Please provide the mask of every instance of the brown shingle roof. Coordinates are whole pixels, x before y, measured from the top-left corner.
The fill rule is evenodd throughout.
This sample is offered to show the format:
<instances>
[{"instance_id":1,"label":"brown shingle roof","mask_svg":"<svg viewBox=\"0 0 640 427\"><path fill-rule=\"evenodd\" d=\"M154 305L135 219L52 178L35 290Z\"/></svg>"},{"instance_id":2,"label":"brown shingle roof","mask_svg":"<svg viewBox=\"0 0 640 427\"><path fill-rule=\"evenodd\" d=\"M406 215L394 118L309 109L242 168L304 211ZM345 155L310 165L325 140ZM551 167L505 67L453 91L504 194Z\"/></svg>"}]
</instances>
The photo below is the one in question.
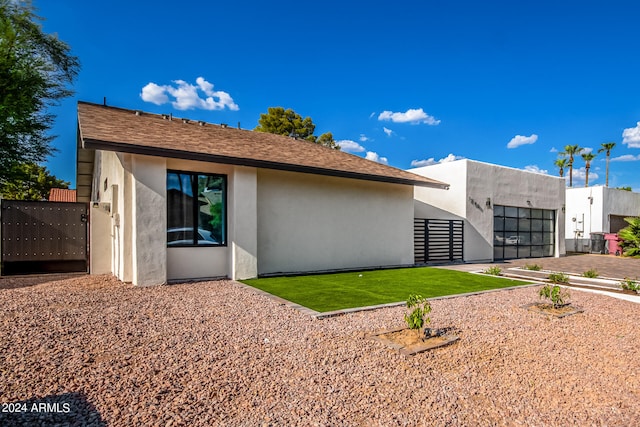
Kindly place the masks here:
<instances>
[{"instance_id":1,"label":"brown shingle roof","mask_svg":"<svg viewBox=\"0 0 640 427\"><path fill-rule=\"evenodd\" d=\"M51 188L50 191L48 201L53 202L76 202L76 190L65 189L57 188Z\"/></svg>"},{"instance_id":2,"label":"brown shingle roof","mask_svg":"<svg viewBox=\"0 0 640 427\"><path fill-rule=\"evenodd\" d=\"M123 152L257 167L403 184L431 187L448 188L447 184L392 167L367 160L357 156L328 148L309 142L272 134L238 129L194 121L185 122L178 118L169 119L165 116L83 102L78 102L79 134L83 148Z\"/></svg>"}]
</instances>

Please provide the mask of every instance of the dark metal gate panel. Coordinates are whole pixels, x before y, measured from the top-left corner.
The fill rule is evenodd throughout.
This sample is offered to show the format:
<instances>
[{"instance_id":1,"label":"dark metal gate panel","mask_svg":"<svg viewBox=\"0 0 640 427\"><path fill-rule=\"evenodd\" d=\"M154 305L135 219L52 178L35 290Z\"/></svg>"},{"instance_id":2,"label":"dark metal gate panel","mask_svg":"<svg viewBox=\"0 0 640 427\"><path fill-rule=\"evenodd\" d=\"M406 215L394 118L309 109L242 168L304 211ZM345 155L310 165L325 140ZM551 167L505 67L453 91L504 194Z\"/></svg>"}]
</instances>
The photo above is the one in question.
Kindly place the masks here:
<instances>
[{"instance_id":1,"label":"dark metal gate panel","mask_svg":"<svg viewBox=\"0 0 640 427\"><path fill-rule=\"evenodd\" d=\"M78 271L78 264L83 262L86 270L87 252L87 205L83 203L21 201L14 200L2 200L1 234L2 238L2 262L4 267L12 263L19 264L56 263L74 265L71 271ZM62 271L58 267L55 271Z\"/></svg>"},{"instance_id":2,"label":"dark metal gate panel","mask_svg":"<svg viewBox=\"0 0 640 427\"><path fill-rule=\"evenodd\" d=\"M414 254L415 264L435 262L442 262L463 261L464 226L463 220L446 220L414 218Z\"/></svg>"}]
</instances>

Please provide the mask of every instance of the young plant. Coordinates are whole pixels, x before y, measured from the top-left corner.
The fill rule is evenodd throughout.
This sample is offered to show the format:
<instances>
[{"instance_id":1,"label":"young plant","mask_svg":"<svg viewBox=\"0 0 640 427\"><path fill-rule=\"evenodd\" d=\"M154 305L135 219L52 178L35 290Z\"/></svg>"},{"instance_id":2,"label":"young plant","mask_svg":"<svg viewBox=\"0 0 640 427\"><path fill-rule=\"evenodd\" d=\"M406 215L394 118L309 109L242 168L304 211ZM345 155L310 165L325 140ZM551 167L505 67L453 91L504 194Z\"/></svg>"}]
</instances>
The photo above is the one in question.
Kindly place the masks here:
<instances>
[{"instance_id":1,"label":"young plant","mask_svg":"<svg viewBox=\"0 0 640 427\"><path fill-rule=\"evenodd\" d=\"M524 269L532 271L540 271L542 268L543 267L537 264L525 264L524 267Z\"/></svg>"},{"instance_id":2,"label":"young plant","mask_svg":"<svg viewBox=\"0 0 640 427\"><path fill-rule=\"evenodd\" d=\"M591 269L584 272L583 272L582 276L588 278L596 278L600 275L599 274L596 269Z\"/></svg>"},{"instance_id":3,"label":"young plant","mask_svg":"<svg viewBox=\"0 0 640 427\"><path fill-rule=\"evenodd\" d=\"M635 293L640 293L640 283L631 279L627 278L626 278L620 282L620 285L623 290L629 290L637 292Z\"/></svg>"},{"instance_id":4,"label":"young plant","mask_svg":"<svg viewBox=\"0 0 640 427\"><path fill-rule=\"evenodd\" d=\"M551 301L553 308L558 308L566 304L569 304L568 300L570 297L570 292L566 289L562 288L557 285L552 286L547 283L539 292L540 297Z\"/></svg>"},{"instance_id":5,"label":"young plant","mask_svg":"<svg viewBox=\"0 0 640 427\"><path fill-rule=\"evenodd\" d=\"M417 294L410 294L406 302L406 307L413 310L409 313L405 313L404 318L409 328L416 331L416 332L423 340L426 335L426 325L430 323L430 319L428 315L431 311L431 307L428 299Z\"/></svg>"},{"instance_id":6,"label":"young plant","mask_svg":"<svg viewBox=\"0 0 640 427\"><path fill-rule=\"evenodd\" d=\"M500 276L502 272L502 270L500 267L496 266L492 266L483 271L483 273L491 275Z\"/></svg>"},{"instance_id":7,"label":"young plant","mask_svg":"<svg viewBox=\"0 0 640 427\"><path fill-rule=\"evenodd\" d=\"M548 278L552 283L559 284L568 284L569 282L569 277L563 273L551 273L548 277Z\"/></svg>"}]
</instances>

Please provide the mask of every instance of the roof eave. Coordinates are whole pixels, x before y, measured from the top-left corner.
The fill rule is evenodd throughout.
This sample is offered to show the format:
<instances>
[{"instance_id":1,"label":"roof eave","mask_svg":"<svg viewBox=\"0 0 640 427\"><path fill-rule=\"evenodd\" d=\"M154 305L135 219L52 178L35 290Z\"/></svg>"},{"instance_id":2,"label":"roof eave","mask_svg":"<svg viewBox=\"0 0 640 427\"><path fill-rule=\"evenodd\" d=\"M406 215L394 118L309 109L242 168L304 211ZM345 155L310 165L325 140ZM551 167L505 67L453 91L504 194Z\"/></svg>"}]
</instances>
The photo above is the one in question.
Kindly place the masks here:
<instances>
[{"instance_id":1,"label":"roof eave","mask_svg":"<svg viewBox=\"0 0 640 427\"><path fill-rule=\"evenodd\" d=\"M448 189L450 185L436 181L431 182L394 177L354 172L275 162L245 158L178 150L174 150L123 143L86 138L82 138L82 146L86 149L94 149L127 153L189 160L210 162L233 165L254 167L312 174L373 181L435 188Z\"/></svg>"}]
</instances>

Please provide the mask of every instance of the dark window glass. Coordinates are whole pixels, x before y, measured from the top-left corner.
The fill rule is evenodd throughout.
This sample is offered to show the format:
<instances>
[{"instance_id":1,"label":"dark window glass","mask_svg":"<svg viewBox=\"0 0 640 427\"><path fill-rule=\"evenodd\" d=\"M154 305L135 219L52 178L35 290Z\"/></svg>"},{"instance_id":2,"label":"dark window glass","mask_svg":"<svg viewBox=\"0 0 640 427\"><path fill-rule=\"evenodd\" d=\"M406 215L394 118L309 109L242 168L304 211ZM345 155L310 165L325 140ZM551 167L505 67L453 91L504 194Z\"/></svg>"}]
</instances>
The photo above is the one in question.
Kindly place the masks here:
<instances>
[{"instance_id":1,"label":"dark window glass","mask_svg":"<svg viewBox=\"0 0 640 427\"><path fill-rule=\"evenodd\" d=\"M493 210L494 218L494 260L533 257L553 256L555 251L555 211L549 210L500 206L495 205Z\"/></svg>"},{"instance_id":2,"label":"dark window glass","mask_svg":"<svg viewBox=\"0 0 640 427\"><path fill-rule=\"evenodd\" d=\"M226 244L226 177L221 175L201 174L186 172L176 172L170 171L167 175L167 243L171 246L201 246L222 245Z\"/></svg>"},{"instance_id":3,"label":"dark window glass","mask_svg":"<svg viewBox=\"0 0 640 427\"><path fill-rule=\"evenodd\" d=\"M505 217L509 217L516 218L518 215L518 208L512 207L505 207Z\"/></svg>"},{"instance_id":4,"label":"dark window glass","mask_svg":"<svg viewBox=\"0 0 640 427\"><path fill-rule=\"evenodd\" d=\"M504 249L504 259L514 259L518 258L517 251L518 248L515 246L505 246Z\"/></svg>"},{"instance_id":5,"label":"dark window glass","mask_svg":"<svg viewBox=\"0 0 640 427\"><path fill-rule=\"evenodd\" d=\"M543 221L540 219L533 219L531 222L531 230L534 232L539 232L543 231Z\"/></svg>"},{"instance_id":6,"label":"dark window glass","mask_svg":"<svg viewBox=\"0 0 640 427\"><path fill-rule=\"evenodd\" d=\"M518 220L515 218L505 218L505 231L509 231L516 232L517 230L517 226Z\"/></svg>"},{"instance_id":7,"label":"dark window glass","mask_svg":"<svg viewBox=\"0 0 640 427\"><path fill-rule=\"evenodd\" d=\"M523 246L518 248L518 258L527 258L531 257L531 247L529 246Z\"/></svg>"},{"instance_id":8,"label":"dark window glass","mask_svg":"<svg viewBox=\"0 0 640 427\"><path fill-rule=\"evenodd\" d=\"M546 231L550 232L554 231L554 221L552 220L544 220L544 231Z\"/></svg>"}]
</instances>

